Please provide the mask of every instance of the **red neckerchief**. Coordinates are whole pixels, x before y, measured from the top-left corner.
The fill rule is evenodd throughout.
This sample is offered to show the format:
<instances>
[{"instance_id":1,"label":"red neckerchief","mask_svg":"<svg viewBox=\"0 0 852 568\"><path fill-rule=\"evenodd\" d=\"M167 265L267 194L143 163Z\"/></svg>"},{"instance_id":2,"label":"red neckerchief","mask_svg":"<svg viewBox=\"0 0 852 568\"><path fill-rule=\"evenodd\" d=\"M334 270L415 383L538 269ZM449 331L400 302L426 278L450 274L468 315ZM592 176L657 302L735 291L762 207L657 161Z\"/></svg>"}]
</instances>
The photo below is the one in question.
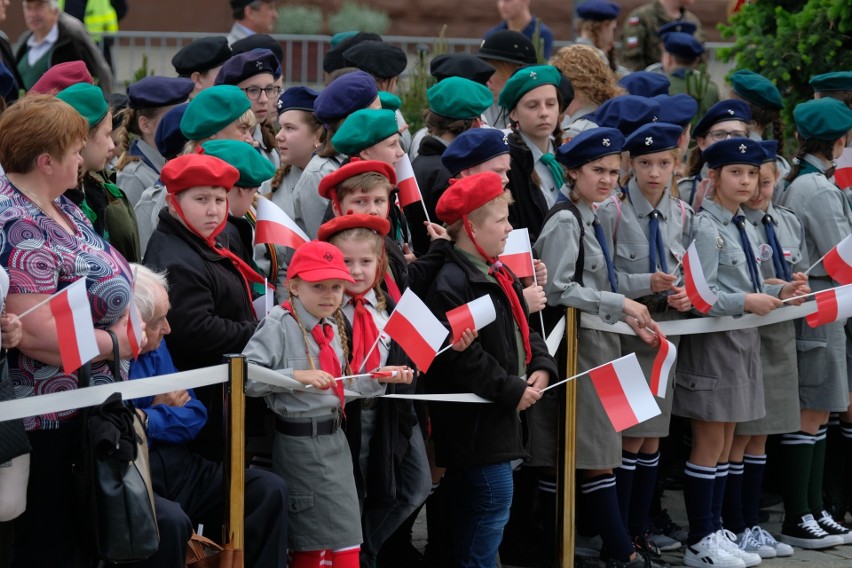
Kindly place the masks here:
<instances>
[{"instance_id":1,"label":"red neckerchief","mask_svg":"<svg viewBox=\"0 0 852 568\"><path fill-rule=\"evenodd\" d=\"M371 371L381 366L381 355L378 348L373 348L379 336L379 331L372 316L366 307L365 293L350 296L354 307L354 314L352 324L352 349L350 366L354 373L359 373L363 370ZM369 355L365 363L365 359L369 350Z\"/></svg>"}]
</instances>

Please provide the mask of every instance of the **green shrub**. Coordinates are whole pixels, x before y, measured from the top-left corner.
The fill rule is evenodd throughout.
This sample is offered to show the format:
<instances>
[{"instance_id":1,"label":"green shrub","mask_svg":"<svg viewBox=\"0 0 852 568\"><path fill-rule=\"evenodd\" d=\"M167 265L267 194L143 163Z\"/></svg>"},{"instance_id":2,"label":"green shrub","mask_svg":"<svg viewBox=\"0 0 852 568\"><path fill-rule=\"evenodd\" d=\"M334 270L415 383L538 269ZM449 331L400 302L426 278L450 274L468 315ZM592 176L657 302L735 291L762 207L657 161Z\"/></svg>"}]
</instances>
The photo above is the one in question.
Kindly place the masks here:
<instances>
[{"instance_id":1,"label":"green shrub","mask_svg":"<svg viewBox=\"0 0 852 568\"><path fill-rule=\"evenodd\" d=\"M322 32L323 24L323 14L320 8L312 6L305 6L293 5L280 7L278 11L278 18L276 31L280 34L291 34L314 35Z\"/></svg>"},{"instance_id":2,"label":"green shrub","mask_svg":"<svg viewBox=\"0 0 852 568\"><path fill-rule=\"evenodd\" d=\"M345 2L337 13L329 17L328 23L331 34L353 30L364 32L371 32L379 34L385 34L389 28L390 24L390 19L386 12L358 4L354 2Z\"/></svg>"},{"instance_id":3,"label":"green shrub","mask_svg":"<svg viewBox=\"0 0 852 568\"><path fill-rule=\"evenodd\" d=\"M416 58L408 66L406 76L399 84L399 95L402 100L402 106L400 110L408 123L409 129L412 134L424 126L423 110L428 106L426 91L436 82L429 69L431 59L437 56L448 52L448 47L445 38L446 24L433 42L430 53L429 46L424 45L422 49L418 49Z\"/></svg>"}]
</instances>

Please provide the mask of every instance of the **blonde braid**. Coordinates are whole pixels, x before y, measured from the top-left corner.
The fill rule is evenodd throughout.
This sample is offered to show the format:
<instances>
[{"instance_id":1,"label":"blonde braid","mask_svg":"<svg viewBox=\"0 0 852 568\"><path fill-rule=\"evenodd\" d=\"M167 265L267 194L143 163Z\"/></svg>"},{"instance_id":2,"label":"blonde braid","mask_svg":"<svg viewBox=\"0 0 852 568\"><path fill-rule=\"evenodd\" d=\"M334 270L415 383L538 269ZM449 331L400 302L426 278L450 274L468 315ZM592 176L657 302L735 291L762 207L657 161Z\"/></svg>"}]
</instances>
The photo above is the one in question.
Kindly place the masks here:
<instances>
[{"instance_id":1,"label":"blonde braid","mask_svg":"<svg viewBox=\"0 0 852 568\"><path fill-rule=\"evenodd\" d=\"M352 370L350 366L350 355L348 343L348 336L345 324L346 320L340 305L334 313L334 318L338 328L338 335L340 339L344 357L345 365L343 372L344 375L348 374L352 374Z\"/></svg>"},{"instance_id":2,"label":"blonde braid","mask_svg":"<svg viewBox=\"0 0 852 568\"><path fill-rule=\"evenodd\" d=\"M311 370L316 370L316 366L310 354L308 334L298 316L294 305L293 308L290 312L300 329L302 333L305 344L305 353ZM291 303L297 302L297 296L291 294Z\"/></svg>"},{"instance_id":3,"label":"blonde braid","mask_svg":"<svg viewBox=\"0 0 852 568\"><path fill-rule=\"evenodd\" d=\"M130 137L131 129L139 130L135 126L138 116L136 109L126 108L122 113L122 122L118 129L118 133L119 143L115 150L116 155L120 155L116 165L116 170L121 171L130 163L134 161L139 161L140 157L130 155L128 152L131 142Z\"/></svg>"}]
</instances>

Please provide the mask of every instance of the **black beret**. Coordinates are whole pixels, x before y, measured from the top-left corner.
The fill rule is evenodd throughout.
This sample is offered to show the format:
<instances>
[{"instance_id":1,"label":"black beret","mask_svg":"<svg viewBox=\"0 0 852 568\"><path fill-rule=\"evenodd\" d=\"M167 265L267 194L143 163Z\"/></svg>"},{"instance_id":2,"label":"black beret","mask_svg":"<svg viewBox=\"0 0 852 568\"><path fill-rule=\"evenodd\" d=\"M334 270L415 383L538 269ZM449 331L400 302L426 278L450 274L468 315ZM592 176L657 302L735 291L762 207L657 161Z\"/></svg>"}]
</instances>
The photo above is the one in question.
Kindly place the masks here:
<instances>
[{"instance_id":1,"label":"black beret","mask_svg":"<svg viewBox=\"0 0 852 568\"><path fill-rule=\"evenodd\" d=\"M363 41L381 41L382 37L377 34L368 32L360 32L343 40L333 48L326 53L323 59L323 70L327 73L331 73L347 66L343 54L351 47Z\"/></svg>"},{"instance_id":2,"label":"black beret","mask_svg":"<svg viewBox=\"0 0 852 568\"><path fill-rule=\"evenodd\" d=\"M232 44L231 48L233 55L247 52L257 48L266 49L272 51L279 63L283 61L283 50L280 43L267 34L253 34Z\"/></svg>"},{"instance_id":3,"label":"black beret","mask_svg":"<svg viewBox=\"0 0 852 568\"><path fill-rule=\"evenodd\" d=\"M442 54L431 60L430 67L430 72L438 81L455 76L465 78L476 82L485 85L496 70L493 66L476 56L468 54Z\"/></svg>"},{"instance_id":4,"label":"black beret","mask_svg":"<svg viewBox=\"0 0 852 568\"><path fill-rule=\"evenodd\" d=\"M505 61L521 65L537 65L537 57L531 40L522 33L510 30L503 30L492 34L483 40L477 56L484 59Z\"/></svg>"},{"instance_id":5,"label":"black beret","mask_svg":"<svg viewBox=\"0 0 852 568\"><path fill-rule=\"evenodd\" d=\"M194 72L204 72L221 65L231 57L232 53L225 36L209 36L195 40L177 52L172 59L172 64L179 75L188 77Z\"/></svg>"},{"instance_id":6,"label":"black beret","mask_svg":"<svg viewBox=\"0 0 852 568\"><path fill-rule=\"evenodd\" d=\"M360 42L346 50L343 55L346 65L356 67L376 77L385 79L400 76L406 67L408 62L405 52L400 48L387 42L374 40L369 40Z\"/></svg>"}]
</instances>

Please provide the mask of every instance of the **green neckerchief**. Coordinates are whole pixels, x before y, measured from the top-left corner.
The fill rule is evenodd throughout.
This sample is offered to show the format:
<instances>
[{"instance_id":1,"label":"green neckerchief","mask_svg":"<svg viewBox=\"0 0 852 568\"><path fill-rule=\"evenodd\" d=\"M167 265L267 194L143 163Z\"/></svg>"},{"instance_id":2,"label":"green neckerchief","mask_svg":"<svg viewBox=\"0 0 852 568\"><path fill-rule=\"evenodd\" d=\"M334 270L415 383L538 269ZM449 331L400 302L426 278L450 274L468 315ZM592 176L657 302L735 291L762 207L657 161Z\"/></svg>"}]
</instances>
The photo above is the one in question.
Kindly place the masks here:
<instances>
[{"instance_id":1,"label":"green neckerchief","mask_svg":"<svg viewBox=\"0 0 852 568\"><path fill-rule=\"evenodd\" d=\"M117 199L122 199L126 197L124 195L118 186L112 183L107 181L103 181L102 184L113 197Z\"/></svg>"},{"instance_id":2,"label":"green neckerchief","mask_svg":"<svg viewBox=\"0 0 852 568\"><path fill-rule=\"evenodd\" d=\"M798 173L797 178L803 175L815 173L825 173L809 162L804 160L802 160L800 164L800 168Z\"/></svg>"}]
</instances>

